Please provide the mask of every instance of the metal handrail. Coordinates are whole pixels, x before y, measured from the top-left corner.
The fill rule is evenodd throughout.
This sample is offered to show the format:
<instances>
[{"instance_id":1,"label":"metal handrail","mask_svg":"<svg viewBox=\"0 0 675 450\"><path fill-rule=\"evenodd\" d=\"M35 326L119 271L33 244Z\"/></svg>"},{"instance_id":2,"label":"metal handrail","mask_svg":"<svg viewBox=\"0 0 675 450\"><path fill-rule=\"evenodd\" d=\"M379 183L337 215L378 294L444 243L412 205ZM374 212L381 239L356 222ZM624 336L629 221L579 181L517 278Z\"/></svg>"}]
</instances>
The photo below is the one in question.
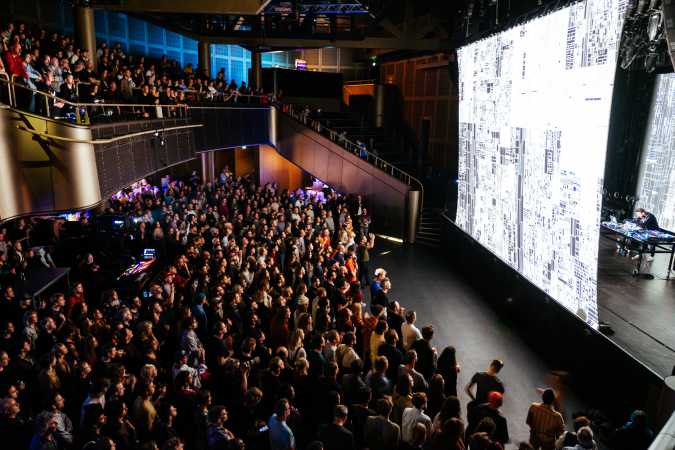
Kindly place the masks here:
<instances>
[{"instance_id":1,"label":"metal handrail","mask_svg":"<svg viewBox=\"0 0 675 450\"><path fill-rule=\"evenodd\" d=\"M288 112L285 113L304 125L308 126L322 135L323 131L327 132L331 141L335 142L352 153L358 155L363 159L361 155L365 155L367 160L373 159L375 166L404 182L408 185L412 187L414 183L418 185L422 199L424 195L424 187L421 181L415 177L383 159L369 151L363 146L357 144L348 139L337 131L324 126L320 121L303 116L303 114L296 114L291 105L289 105ZM280 109L284 112L284 108Z\"/></svg>"},{"instance_id":2,"label":"metal handrail","mask_svg":"<svg viewBox=\"0 0 675 450\"><path fill-rule=\"evenodd\" d=\"M0 73L0 75L4 77L7 83L8 93L8 99L10 103L13 101L12 98L12 93L10 85L10 78L8 74L6 73Z\"/></svg>"},{"instance_id":3,"label":"metal handrail","mask_svg":"<svg viewBox=\"0 0 675 450\"><path fill-rule=\"evenodd\" d=\"M73 102L40 90L28 87L17 83L11 82L12 88L13 90L17 87L49 98L56 101L76 107L79 106L114 106L127 107L131 106L142 107L148 107L161 106L165 107L188 106L187 104L154 104L150 105L146 104L124 103L107 103L103 102L97 103ZM13 104L9 105L14 107L17 105Z\"/></svg>"},{"instance_id":4,"label":"metal handrail","mask_svg":"<svg viewBox=\"0 0 675 450\"><path fill-rule=\"evenodd\" d=\"M56 95L13 82L8 76L7 80L0 79L0 83L8 83L9 106L17 107L16 88L22 89L29 92L30 94L40 96L44 101L45 112L47 116L51 116L51 111L50 102L62 104L64 105L58 108L61 109L67 105L74 110L77 123L86 124L88 120L82 114L89 114L89 109L98 108L108 108L129 109L134 113L142 112L146 111L150 108L165 108L170 111L181 110L181 116L186 116L189 109L230 109L237 108L234 103L223 103L222 106L215 106L219 101L209 100L203 103L212 103L215 105L191 105L187 103L167 104L160 103L156 104L120 103L107 103L103 101L95 103L81 102L75 102L64 99ZM244 95L249 98L261 98L268 96L254 95ZM249 109L256 108L256 105L251 107L239 107L242 109ZM261 106L266 109L271 106ZM244 96L239 93L238 96Z\"/></svg>"},{"instance_id":5,"label":"metal handrail","mask_svg":"<svg viewBox=\"0 0 675 450\"><path fill-rule=\"evenodd\" d=\"M215 100L209 99L209 96L224 97L228 97L226 101L232 98L238 98L242 97L248 99L250 104L250 99L270 97L268 95L262 94L261 95L255 94L245 94L224 92L218 91L213 93L191 89L186 89L179 91L189 95L200 95L203 97L203 101L209 102L213 102ZM76 82L76 90L79 95L79 85L87 86L91 86L92 82L81 81ZM137 86L131 88L135 91L141 91L143 87Z\"/></svg>"},{"instance_id":6,"label":"metal handrail","mask_svg":"<svg viewBox=\"0 0 675 450\"><path fill-rule=\"evenodd\" d=\"M375 79L366 79L362 80L358 80L346 81L342 84L345 85L353 85L366 84L370 84L375 83Z\"/></svg>"},{"instance_id":7,"label":"metal handrail","mask_svg":"<svg viewBox=\"0 0 675 450\"><path fill-rule=\"evenodd\" d=\"M47 139L70 142L76 143L95 144L107 144L130 138L151 134L155 134L159 132L163 133L169 131L171 131L203 127L203 124L193 124L189 125L186 125L156 129L148 130L117 136L112 138L104 139L87 140L64 137L50 134L27 128L23 126L17 125L16 128L22 131Z\"/></svg>"},{"instance_id":8,"label":"metal handrail","mask_svg":"<svg viewBox=\"0 0 675 450\"><path fill-rule=\"evenodd\" d=\"M76 107L79 106L102 106L137 107L141 108L154 107L170 107L183 106L193 108L217 108L217 107L194 105L190 105L186 103L170 104L155 104L117 103L110 103L102 102L96 103L74 102L61 98L55 95L14 82L14 78L20 78L13 74L11 80L8 78L3 82L8 83L8 92L11 93L10 98L11 102L10 106L16 107L16 95L14 91L16 87L29 91L32 93L41 95L65 104ZM207 99L209 95L220 97L228 96L228 98L237 97L242 97L251 99L256 98L269 98L269 95L246 94L230 94L222 92L217 92L212 94L193 90L182 91L183 92L200 95L206 99L205 103L210 103L215 101ZM85 82L79 82L74 85L91 85L91 83ZM133 88L139 91L140 88ZM4 81L1 78L0 82Z\"/></svg>"}]
</instances>

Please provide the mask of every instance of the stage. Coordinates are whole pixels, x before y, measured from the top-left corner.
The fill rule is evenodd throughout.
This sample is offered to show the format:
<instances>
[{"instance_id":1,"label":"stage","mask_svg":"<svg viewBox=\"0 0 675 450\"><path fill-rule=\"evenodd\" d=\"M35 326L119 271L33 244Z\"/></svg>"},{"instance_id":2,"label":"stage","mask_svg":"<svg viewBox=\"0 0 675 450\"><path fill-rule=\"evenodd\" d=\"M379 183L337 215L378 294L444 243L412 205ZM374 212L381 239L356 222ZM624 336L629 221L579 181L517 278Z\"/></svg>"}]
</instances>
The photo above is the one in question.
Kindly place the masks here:
<instances>
[{"instance_id":1,"label":"stage","mask_svg":"<svg viewBox=\"0 0 675 450\"><path fill-rule=\"evenodd\" d=\"M671 272L671 279L667 281L668 254L656 254L651 269L654 280L631 276L636 262L627 257L616 256L616 246L612 241L600 238L598 268L598 304L600 321L608 323L615 333L607 337L658 374L664 377L670 375L675 365L675 272Z\"/></svg>"}]
</instances>

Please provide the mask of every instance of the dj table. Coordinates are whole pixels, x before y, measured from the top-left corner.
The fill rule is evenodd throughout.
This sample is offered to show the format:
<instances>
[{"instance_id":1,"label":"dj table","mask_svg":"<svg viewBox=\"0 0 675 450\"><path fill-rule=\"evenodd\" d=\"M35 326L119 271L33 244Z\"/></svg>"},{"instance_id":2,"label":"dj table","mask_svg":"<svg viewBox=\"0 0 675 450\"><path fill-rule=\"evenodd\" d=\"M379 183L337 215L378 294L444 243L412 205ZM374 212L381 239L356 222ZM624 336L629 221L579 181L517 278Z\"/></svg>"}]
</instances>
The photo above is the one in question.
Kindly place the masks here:
<instances>
[{"instance_id":1,"label":"dj table","mask_svg":"<svg viewBox=\"0 0 675 450\"><path fill-rule=\"evenodd\" d=\"M637 264L633 272L634 275L640 275L640 268L642 268L643 254L670 254L667 275L667 279L669 279L675 253L675 233L663 229L655 230L648 230L637 227L634 223L630 222L623 223L611 222L602 222L600 235L615 242L622 248L626 248L630 251L636 252L638 256Z\"/></svg>"}]
</instances>

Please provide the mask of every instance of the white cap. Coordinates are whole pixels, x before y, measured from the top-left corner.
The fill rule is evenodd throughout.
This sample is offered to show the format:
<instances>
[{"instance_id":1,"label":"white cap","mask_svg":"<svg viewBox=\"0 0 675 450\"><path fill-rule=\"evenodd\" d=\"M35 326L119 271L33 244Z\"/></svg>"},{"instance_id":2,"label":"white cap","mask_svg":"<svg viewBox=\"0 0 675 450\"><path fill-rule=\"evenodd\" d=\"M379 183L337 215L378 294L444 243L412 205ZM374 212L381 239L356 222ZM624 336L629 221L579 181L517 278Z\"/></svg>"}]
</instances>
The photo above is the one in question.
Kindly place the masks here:
<instances>
[{"instance_id":1,"label":"white cap","mask_svg":"<svg viewBox=\"0 0 675 450\"><path fill-rule=\"evenodd\" d=\"M377 268L374 273L375 276L377 277L381 276L386 275L386 270L383 268Z\"/></svg>"}]
</instances>

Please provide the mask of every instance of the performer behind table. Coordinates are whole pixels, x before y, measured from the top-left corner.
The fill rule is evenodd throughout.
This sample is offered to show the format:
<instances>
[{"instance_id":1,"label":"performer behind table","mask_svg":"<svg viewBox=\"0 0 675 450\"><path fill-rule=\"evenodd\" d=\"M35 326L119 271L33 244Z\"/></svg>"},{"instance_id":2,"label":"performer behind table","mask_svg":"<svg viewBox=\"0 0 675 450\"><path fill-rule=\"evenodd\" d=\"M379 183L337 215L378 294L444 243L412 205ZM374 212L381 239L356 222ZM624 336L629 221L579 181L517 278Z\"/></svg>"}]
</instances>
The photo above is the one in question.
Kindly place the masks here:
<instances>
[{"instance_id":1,"label":"performer behind table","mask_svg":"<svg viewBox=\"0 0 675 450\"><path fill-rule=\"evenodd\" d=\"M643 208L636 209L636 213L638 213L638 217L636 218L636 222L639 227L649 230L658 230L659 226L656 217L651 213L647 211Z\"/></svg>"},{"instance_id":2,"label":"performer behind table","mask_svg":"<svg viewBox=\"0 0 675 450\"><path fill-rule=\"evenodd\" d=\"M651 213L647 211L643 208L636 209L637 217L635 220L635 223L642 228L648 230L659 230L658 222L655 216ZM646 260L651 263L653 260L655 252L655 246L643 244L642 247L642 252L646 252L649 248L650 252ZM639 252L637 255L633 256L633 260L637 260L641 257Z\"/></svg>"}]
</instances>

